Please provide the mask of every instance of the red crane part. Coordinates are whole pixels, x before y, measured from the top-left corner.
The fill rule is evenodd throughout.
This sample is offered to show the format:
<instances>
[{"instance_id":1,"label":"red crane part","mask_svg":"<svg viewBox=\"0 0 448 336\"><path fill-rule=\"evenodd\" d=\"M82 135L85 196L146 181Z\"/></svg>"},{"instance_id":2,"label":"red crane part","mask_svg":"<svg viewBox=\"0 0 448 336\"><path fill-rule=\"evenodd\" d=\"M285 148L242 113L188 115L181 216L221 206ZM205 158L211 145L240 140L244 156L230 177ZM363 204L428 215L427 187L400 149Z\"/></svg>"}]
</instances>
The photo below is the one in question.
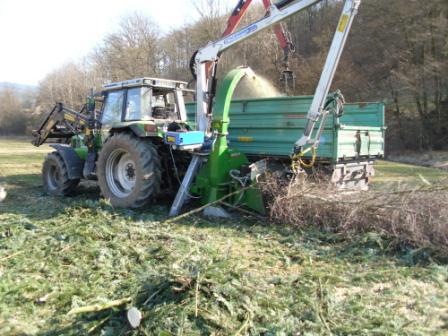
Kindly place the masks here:
<instances>
[{"instance_id":1,"label":"red crane part","mask_svg":"<svg viewBox=\"0 0 448 336\"><path fill-rule=\"evenodd\" d=\"M227 22L227 26L222 35L222 37L228 36L234 32L239 23L240 23L252 1L253 0L239 0L238 4L237 4L229 18ZM288 67L288 54L294 51L293 45L283 24L279 23L274 26L274 31L279 43L280 47L284 52L283 65L285 68L285 70L289 70ZM269 11L271 4L271 0L263 0L263 4L266 11ZM206 64L206 72L210 74L211 63Z\"/></svg>"}]
</instances>

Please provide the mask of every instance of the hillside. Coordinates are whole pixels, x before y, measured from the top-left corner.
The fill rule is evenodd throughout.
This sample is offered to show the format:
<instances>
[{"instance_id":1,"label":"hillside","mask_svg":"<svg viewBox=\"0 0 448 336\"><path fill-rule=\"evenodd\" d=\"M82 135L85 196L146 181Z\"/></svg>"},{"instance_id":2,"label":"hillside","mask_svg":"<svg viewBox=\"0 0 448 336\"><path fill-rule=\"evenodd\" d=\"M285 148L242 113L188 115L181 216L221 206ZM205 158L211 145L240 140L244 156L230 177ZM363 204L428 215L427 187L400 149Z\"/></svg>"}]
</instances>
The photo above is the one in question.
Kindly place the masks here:
<instances>
[{"instance_id":1,"label":"hillside","mask_svg":"<svg viewBox=\"0 0 448 336\"><path fill-rule=\"evenodd\" d=\"M2 81L4 82L0 82L0 90L6 89L10 89L15 92L19 95L32 93L36 93L38 88L37 86L33 85L16 83L12 82L8 82Z\"/></svg>"}]
</instances>

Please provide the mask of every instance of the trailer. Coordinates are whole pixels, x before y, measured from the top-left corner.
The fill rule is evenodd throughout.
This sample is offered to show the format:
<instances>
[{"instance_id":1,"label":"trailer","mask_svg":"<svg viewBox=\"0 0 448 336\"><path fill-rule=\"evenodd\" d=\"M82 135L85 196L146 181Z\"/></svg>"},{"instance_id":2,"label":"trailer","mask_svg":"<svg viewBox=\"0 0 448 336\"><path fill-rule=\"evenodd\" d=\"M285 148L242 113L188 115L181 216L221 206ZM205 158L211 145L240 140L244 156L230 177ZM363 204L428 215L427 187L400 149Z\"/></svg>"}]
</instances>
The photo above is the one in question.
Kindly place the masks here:
<instances>
[{"instance_id":1,"label":"trailer","mask_svg":"<svg viewBox=\"0 0 448 336\"><path fill-rule=\"evenodd\" d=\"M320 143L315 156L313 167L329 173L331 182L339 188L349 188L364 189L368 187L369 178L374 175L373 164L375 160L384 156L384 138L386 130L384 116L385 107L383 102L361 102L359 103L344 103L340 115L331 114L326 119L320 139ZM228 140L229 146L243 153L253 161L267 158L273 161L281 161L288 162L292 154L291 150L297 138L297 132L303 131L306 125L306 116L314 96L290 96L288 97L279 97L240 99L232 100L229 109L229 115L230 119ZM194 102L186 103L187 116L193 126L196 107ZM303 157L309 163L312 159L312 152L308 151Z\"/></svg>"}]
</instances>

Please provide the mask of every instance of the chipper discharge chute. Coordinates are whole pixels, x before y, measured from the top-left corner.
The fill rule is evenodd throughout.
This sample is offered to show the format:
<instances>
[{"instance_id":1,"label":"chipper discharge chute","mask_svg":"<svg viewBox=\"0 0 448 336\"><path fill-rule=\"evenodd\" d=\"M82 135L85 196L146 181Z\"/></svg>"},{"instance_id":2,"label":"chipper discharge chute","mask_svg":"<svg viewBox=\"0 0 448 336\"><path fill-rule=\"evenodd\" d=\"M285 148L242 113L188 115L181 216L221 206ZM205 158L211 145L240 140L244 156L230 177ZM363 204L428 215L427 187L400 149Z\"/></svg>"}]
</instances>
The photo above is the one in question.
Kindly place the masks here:
<instances>
[{"instance_id":1,"label":"chipper discharge chute","mask_svg":"<svg viewBox=\"0 0 448 336\"><path fill-rule=\"evenodd\" d=\"M191 189L192 192L200 196L202 204L208 204L227 197L226 201L234 206L244 206L264 214L265 210L262 198L260 191L256 185L256 181L260 174L264 173L265 163L261 161L251 163L244 153L234 148L229 147L228 142L228 130L230 121L229 114L233 93L239 82L244 76L255 76L250 68L241 68L230 71L221 82L217 92L216 103L214 109L211 127L214 138L211 151L207 160L200 170Z\"/></svg>"}]
</instances>

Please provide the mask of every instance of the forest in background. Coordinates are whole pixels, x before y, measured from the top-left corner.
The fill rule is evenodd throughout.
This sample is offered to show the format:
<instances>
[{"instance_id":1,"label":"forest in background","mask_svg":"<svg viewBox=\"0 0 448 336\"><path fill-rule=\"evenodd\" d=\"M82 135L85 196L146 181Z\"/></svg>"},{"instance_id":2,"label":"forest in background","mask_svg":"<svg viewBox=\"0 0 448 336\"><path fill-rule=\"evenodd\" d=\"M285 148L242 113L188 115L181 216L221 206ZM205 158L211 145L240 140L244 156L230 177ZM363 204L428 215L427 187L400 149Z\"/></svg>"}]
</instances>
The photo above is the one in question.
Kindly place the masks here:
<instances>
[{"instance_id":1,"label":"forest in background","mask_svg":"<svg viewBox=\"0 0 448 336\"><path fill-rule=\"evenodd\" d=\"M420 1L398 0L364 0L355 21L331 89L340 89L348 101L382 101L386 103L387 137L388 150L410 149L415 150L446 149L448 145L448 4L445 0L431 0L423 5ZM102 83L146 76L171 78L188 81L192 80L189 68L190 59L195 50L218 38L224 30L230 8L223 9L221 0L198 0L192 2L200 15L197 21L166 33L155 22L153 18L137 13L124 16L114 30L104 37L89 55L76 62L69 62L51 72L40 82L34 99L18 97L11 88L0 89L0 134L23 134L36 126L36 122L57 100L79 109L91 88L100 90ZM326 0L309 9L290 18L286 22L297 50L290 60L290 66L297 76L296 88L290 94L299 95L313 94L318 80L339 18L342 2L335 0ZM279 87L282 67L281 62L283 54L272 31L268 30L222 54L219 67L219 75L239 65L247 65ZM264 16L264 9L259 6L251 9L241 25L252 22Z\"/></svg>"}]
</instances>

